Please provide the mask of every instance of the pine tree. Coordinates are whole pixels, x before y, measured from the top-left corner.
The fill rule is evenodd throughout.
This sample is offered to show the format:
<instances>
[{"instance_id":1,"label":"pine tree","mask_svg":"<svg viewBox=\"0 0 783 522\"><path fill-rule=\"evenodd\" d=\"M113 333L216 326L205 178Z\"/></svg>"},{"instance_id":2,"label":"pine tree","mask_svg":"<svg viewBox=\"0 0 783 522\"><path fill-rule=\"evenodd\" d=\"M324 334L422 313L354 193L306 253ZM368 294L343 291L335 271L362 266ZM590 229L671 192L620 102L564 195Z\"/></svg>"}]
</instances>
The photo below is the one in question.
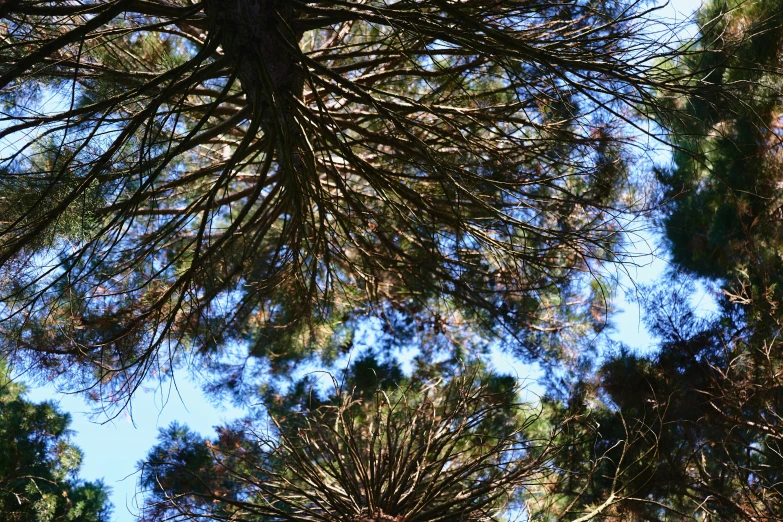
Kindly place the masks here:
<instances>
[{"instance_id":1,"label":"pine tree","mask_svg":"<svg viewBox=\"0 0 783 522\"><path fill-rule=\"evenodd\" d=\"M0 364L0 519L10 522L108 522L111 509L108 500L109 490L101 481L89 482L76 478L83 453L69 441L70 417L48 402L34 404L24 398L24 386L9 379L5 364Z\"/></svg>"},{"instance_id":2,"label":"pine tree","mask_svg":"<svg viewBox=\"0 0 783 522\"><path fill-rule=\"evenodd\" d=\"M150 371L163 376L188 357L224 364L230 345L279 372L314 354L333 358L370 314L400 334L456 337L469 330L514 338L520 353L560 356L552 339L574 325L601 327L600 294L583 287L599 263L623 259L623 227L640 205L630 181L629 164L651 117L665 129L652 137L666 141L666 129L688 114L660 100L680 96L729 97L729 90L714 93L701 68L684 73L675 66L684 52L661 37L657 12L636 1L448 0L354 1L240 0L91 0L83 2L9 0L0 4L0 86L6 111L0 131L4 146L0 184L1 335L4 350L49 374L81 375L114 401L130 395Z\"/></svg>"},{"instance_id":3,"label":"pine tree","mask_svg":"<svg viewBox=\"0 0 783 522\"><path fill-rule=\"evenodd\" d=\"M362 388L355 372L370 362L364 360L331 394L321 395L315 388L281 397L270 405L271 422L246 421L219 428L217 438L205 439L177 424L161 431L159 442L141 465L140 485L147 498L142 520L224 520L229 519L284 521L492 521L527 515L528 520L552 520L555 514L569 514L569 506L555 511L548 493L565 475L552 465L552 458L566 442L559 437L564 427L549 423L535 406L519 402L516 378L488 373L480 365L466 368L444 380L428 381L415 374L394 385Z\"/></svg>"},{"instance_id":4,"label":"pine tree","mask_svg":"<svg viewBox=\"0 0 783 522\"><path fill-rule=\"evenodd\" d=\"M617 499L605 514L608 520L780 520L783 515L781 483L781 403L780 300L780 228L777 216L780 196L779 123L781 110L779 62L783 37L783 4L775 1L705 3L697 17L701 31L693 45L709 52L682 66L696 68L707 66L712 71L707 81L716 84L743 84L748 87L742 103L719 104L708 96L678 101L690 116L675 134L674 165L658 174L662 187L662 222L672 254L672 284L660 283L658 289L645 289L645 322L660 342L653 353L639 354L621 346L605 359L598 370L576 386L572 400L583 399L602 405L593 413L599 421L605 448L628 439L625 420L633 418L649 427L648 438L639 440L633 453L639 472L621 486L631 498ZM723 290L717 299L717 311L707 316L692 307L694 277ZM616 449L604 477L587 484L598 503L607 500L616 486L612 464L619 454ZM581 448L568 458L581 465L590 459L592 447ZM760 64L743 70L738 64Z\"/></svg>"},{"instance_id":5,"label":"pine tree","mask_svg":"<svg viewBox=\"0 0 783 522\"><path fill-rule=\"evenodd\" d=\"M690 303L692 295L686 286L677 288L663 288L651 293L646 314L649 325L660 341L656 351L642 356L624 347L609 355L594 377L583 385L587 397L600 397L603 404L592 413L600 425L601 446L609 448L628 440L627 419L646 427L646 436L638 437L644 430L630 430L637 438L628 456L636 469L624 470L621 485L626 498L617 498L612 511L618 521L632 515L641 520L776 521L783 517L781 438L783 434L780 413L783 409L779 348L776 339L761 345L757 344L741 307L724 299L722 311L711 317L700 316ZM609 471L589 484L591 494L602 502L618 485L611 482L619 450L615 449L605 464ZM590 460L592 448L580 448L570 459L582 465Z\"/></svg>"},{"instance_id":6,"label":"pine tree","mask_svg":"<svg viewBox=\"0 0 783 522\"><path fill-rule=\"evenodd\" d=\"M716 279L739 302L754 302L758 320L771 318L767 304L777 305L781 297L778 281L783 270L779 254L783 230L779 220L781 192L780 153L781 146L780 119L783 112L780 95L782 84L779 69L783 37L783 4L777 1L751 2L713 2L705 5L698 17L703 30L697 44L710 51L704 58L716 64L708 81L717 84L745 83L747 91L741 103L724 105L691 98L683 105L694 117L677 134L676 142L679 148L672 169L660 172L665 210L663 221L676 266L698 277ZM747 63L760 64L757 68L735 67ZM773 332L766 331L761 334L763 338Z\"/></svg>"},{"instance_id":7,"label":"pine tree","mask_svg":"<svg viewBox=\"0 0 783 522\"><path fill-rule=\"evenodd\" d=\"M582 379L571 383L567 393L544 398L538 423L526 427L525 436L558 426L558 434L544 437L554 449L541 463L548 473L528 478L527 515L530 520L685 521L775 521L783 519L782 469L783 359L780 355L779 239L779 153L780 82L778 68L783 10L777 1L708 3L698 14L701 32L690 48L694 53L676 65L683 79L696 70L709 71L703 81L719 88L669 102L682 118L675 125L675 165L658 176L664 187L662 220L671 246L675 268L725 285L715 315L702 318L690 304L692 289L662 286L646 292L646 323L659 340L656 352L639 355L621 346L603 359L596 372L585 371ZM176 508L222 516L234 509L254 509L259 502L255 497L248 507L237 500L258 484L267 484L267 476L255 475L228 459L258 446L245 427L235 427L208 445L174 429L153 452L159 476L173 479L183 460L164 458L171 447L210 448L199 455L204 469L238 470L230 487L210 481L211 494L170 480L170 489L157 489L154 507ZM313 403L309 418L290 413L301 409L307 389L300 388L292 395L269 400L271 412L297 420L280 431L301 434L304 425L318 431L332 425L317 414L335 406L327 400ZM372 368L378 377L369 384L392 396L396 387L387 383L401 380L393 366L361 359L367 376ZM746 91L741 103L725 104L719 97L723 87L741 85ZM357 511L352 520L388 520L398 512ZM363 407L373 401L359 389ZM316 470L324 461L309 460Z\"/></svg>"}]
</instances>

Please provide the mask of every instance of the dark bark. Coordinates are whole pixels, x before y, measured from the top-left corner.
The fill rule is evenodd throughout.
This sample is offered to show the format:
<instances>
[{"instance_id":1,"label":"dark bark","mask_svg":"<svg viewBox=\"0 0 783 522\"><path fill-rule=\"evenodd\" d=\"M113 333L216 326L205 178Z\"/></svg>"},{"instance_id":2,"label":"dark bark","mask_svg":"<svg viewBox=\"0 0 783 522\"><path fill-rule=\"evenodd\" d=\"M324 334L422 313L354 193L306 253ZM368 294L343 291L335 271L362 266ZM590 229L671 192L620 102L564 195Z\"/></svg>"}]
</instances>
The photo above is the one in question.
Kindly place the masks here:
<instances>
[{"instance_id":1,"label":"dark bark","mask_svg":"<svg viewBox=\"0 0 783 522\"><path fill-rule=\"evenodd\" d=\"M263 103L270 97L270 87L275 95L302 97L303 76L296 54L301 36L292 33L296 12L282 0L205 0L205 11L213 22L225 54L236 61L237 75L247 96L254 104Z\"/></svg>"}]
</instances>

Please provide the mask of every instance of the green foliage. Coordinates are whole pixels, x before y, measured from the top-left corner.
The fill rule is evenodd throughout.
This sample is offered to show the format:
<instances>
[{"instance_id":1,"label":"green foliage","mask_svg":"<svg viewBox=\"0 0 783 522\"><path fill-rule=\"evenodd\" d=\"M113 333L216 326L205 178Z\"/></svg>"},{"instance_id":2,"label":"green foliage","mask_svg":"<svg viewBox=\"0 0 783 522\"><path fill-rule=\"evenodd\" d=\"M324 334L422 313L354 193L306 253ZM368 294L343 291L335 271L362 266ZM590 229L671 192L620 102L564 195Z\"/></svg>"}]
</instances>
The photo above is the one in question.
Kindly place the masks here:
<instances>
[{"instance_id":1,"label":"green foliage","mask_svg":"<svg viewBox=\"0 0 783 522\"><path fill-rule=\"evenodd\" d=\"M246 467L241 465L245 459L251 459L255 455L261 458L252 438L243 435L240 425L218 428L218 438L214 441L205 440L185 427L175 423L160 431L159 443L150 450L145 461L139 464L140 472L139 488L150 495L147 500L156 505L142 516L142 520L159 520L168 512L204 510L206 503L216 515L230 515L232 508L223 502L240 501L244 498L243 481L235 474ZM216 448L227 452L241 450L242 454L238 458L223 462L215 460ZM257 479L265 480L261 474Z\"/></svg>"},{"instance_id":2,"label":"green foliage","mask_svg":"<svg viewBox=\"0 0 783 522\"><path fill-rule=\"evenodd\" d=\"M74 384L120 401L129 397L148 373L167 375L185 361L209 364L228 383L241 381L235 370L250 357L270 375L283 376L302 361L333 363L368 318L380 320L396 336L433 350L471 350L475 335L508 339L515 354L552 360L573 358L588 331L605 326L605 303L593 298L589 281L604 263L623 261L624 226L642 206L630 195L633 158L643 146L632 134L647 127L643 114L655 114L664 126L683 119L654 93L731 98L730 89L712 89L700 68L684 76L670 66L682 53L649 36L660 21L638 1L568 0L562 5L539 0L475 1L299 1L263 0L110 2L94 0L71 4L16 0L0 7L0 84L5 102L17 108L0 118L0 138L8 143L0 179L11 195L0 208L0 329L2 350L50 376L66 373ZM239 356L228 362L228 346Z\"/></svg>"},{"instance_id":3,"label":"green foliage","mask_svg":"<svg viewBox=\"0 0 783 522\"><path fill-rule=\"evenodd\" d=\"M49 402L34 404L25 400L23 386L9 379L6 366L0 362L0 518L9 522L109 522L110 506L108 502L108 488L100 482L87 482L76 478L82 457L81 451L70 443L68 428L71 419Z\"/></svg>"},{"instance_id":4,"label":"green foliage","mask_svg":"<svg viewBox=\"0 0 783 522\"><path fill-rule=\"evenodd\" d=\"M526 510L525 499L535 497L534 491L553 475L546 463L556 449L551 440L558 427L543 428L537 410L518 401L514 379L469 369L444 383L410 381L406 386L359 396L362 377L344 383L355 392L338 391L323 400L311 398L298 412L287 408L287 417L274 417L264 430L259 423L241 423L219 429L216 440L204 440L177 426L161 431L160 442L142 465L142 484L149 496L143 520L203 518L208 521L237 518L252 520L396 520L499 520L506 515ZM371 364L365 359L353 368L361 369Z\"/></svg>"},{"instance_id":5,"label":"green foliage","mask_svg":"<svg viewBox=\"0 0 783 522\"><path fill-rule=\"evenodd\" d=\"M687 99L681 109L696 116L680 129L675 141L680 145L672 170L659 173L664 190L665 214L662 219L676 266L697 277L711 278L724 288L715 317L699 319L688 303L691 291L665 289L652 296L647 308L648 324L661 341L658 353L643 357L619 351L602 367L601 388L621 410L636 413L656 408L661 417L659 448L646 493L672 509L667 516L676 521L684 513L694 513L712 520L779 520L783 515L780 484L781 400L780 316L783 233L779 219L781 196L781 84L779 65L783 42L783 3L774 0L759 2L710 2L700 11L701 35L698 45L712 52L703 58L716 63L711 82L746 86L742 104L725 105L706 99Z\"/></svg>"},{"instance_id":6,"label":"green foliage","mask_svg":"<svg viewBox=\"0 0 783 522\"><path fill-rule=\"evenodd\" d=\"M704 520L725 521L780 520L783 515L783 504L781 447L783 399L781 346L776 336L761 342L756 326L760 311L724 296L717 311L710 316L700 315L691 303L696 290L682 275L666 285L645 289L645 322L658 341L656 349L642 355L620 345L605 357L597 371L582 375L580 380L570 381L570 389L545 401L553 423L571 416L579 421L569 423L568 444L555 457L555 465L568 473L552 492L552 502L574 506L574 510L594 520L643 520L666 521ZM762 321L765 326L778 320L767 307L768 318Z\"/></svg>"},{"instance_id":7,"label":"green foliage","mask_svg":"<svg viewBox=\"0 0 783 522\"><path fill-rule=\"evenodd\" d=\"M151 372L163 378L187 362L207 369L215 396L225 393L245 404L262 400L266 415L223 426L211 440L173 423L141 464L140 484L147 497L143 519L392 522L497 520L522 513L530 521L782 520L783 360L780 349L783 262L780 50L783 43L783 0L709 2L699 13L697 41L669 46L655 13L636 1L442 0L389 1L176 0L51 2L11 0L0 3L0 100L8 109L0 122L5 157L0 158L0 348L12 358L123 404ZM660 341L657 352L641 355L618 346L593 373L588 346L609 322L607 264L624 261L625 229L644 210L634 164L651 117L675 147L674 165L658 172L663 223L675 266L726 285L718 315L701 320L689 306L689 290L648 292L647 323ZM67 418L48 405L31 405L7 382L0 403L0 503L10 520L105 520L105 487L76 480L80 453L67 443ZM480 360L497 338L512 355L539 359L564 385L534 406L519 403L515 378L493 374ZM330 390L318 388L316 375L290 379L306 363L330 369L358 352ZM394 357L415 347L409 376ZM359 338L372 328L372 346Z\"/></svg>"},{"instance_id":8,"label":"green foliage","mask_svg":"<svg viewBox=\"0 0 783 522\"><path fill-rule=\"evenodd\" d=\"M711 2L701 10L699 20L703 28L697 45L710 50L710 54L689 60L687 67L703 67L703 60L709 60L716 66L709 80L720 85L742 85L745 92L741 103L721 104L717 100L690 98L682 102L682 111L693 115L674 137L681 149L676 153L673 169L659 173L667 208L663 221L674 261L681 267L698 276L722 279L739 298L752 300L759 310L780 300L780 290L776 284L783 270L779 254L783 229L780 225L781 179L781 79L776 71L783 48L783 4L775 0L759 2Z\"/></svg>"}]
</instances>

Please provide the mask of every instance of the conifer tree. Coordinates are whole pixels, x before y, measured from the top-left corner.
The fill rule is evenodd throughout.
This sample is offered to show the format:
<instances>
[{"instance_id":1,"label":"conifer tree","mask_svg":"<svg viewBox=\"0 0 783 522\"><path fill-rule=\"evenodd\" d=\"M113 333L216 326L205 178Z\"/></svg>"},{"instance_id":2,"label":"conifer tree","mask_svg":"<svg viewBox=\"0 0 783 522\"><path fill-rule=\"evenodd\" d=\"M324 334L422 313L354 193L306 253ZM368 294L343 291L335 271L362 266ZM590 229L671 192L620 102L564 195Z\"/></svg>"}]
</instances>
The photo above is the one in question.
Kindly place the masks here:
<instances>
[{"instance_id":1,"label":"conifer tree","mask_svg":"<svg viewBox=\"0 0 783 522\"><path fill-rule=\"evenodd\" d=\"M545 397L537 424L527 427L526 435L556 425L562 429L549 440L554 448L542 462L548 473L533 477L526 483L528 520L685 521L775 521L783 519L783 447L783 360L781 353L779 222L779 137L780 101L779 58L781 45L783 8L777 1L708 3L697 16L702 30L693 46L700 51L677 65L685 70L710 70L704 81L711 85L745 85L743 103L722 104L713 95L722 89L670 101L683 118L674 125L676 152L673 168L659 173L664 189L662 220L672 249L674 268L710 280L724 287L715 314L706 317L691 306L692 289L681 274L670 285L644 291L646 323L659 342L654 353L637 354L621 346L602 360L596 372L585 371L564 395ZM222 509L252 509L234 503L255 476L261 485L267 481L242 469L236 476L245 478L212 495L171 482L170 490L158 489L155 506L182 507L192 513L204 508L213 517ZM229 458L254 445L238 435L250 433L244 429L224 433L202 456L212 466L224 465L223 472L240 469ZM160 476L172 479L178 461L162 458L174 444L163 442L153 454ZM386 377L395 373L393 367L360 362L379 371L372 385L387 391ZM404 512L358 512L352 520L392 520L386 514L405 517ZM282 397L276 414L294 411L301 405L290 397ZM188 439L181 432L171 433L168 442Z\"/></svg>"},{"instance_id":2,"label":"conifer tree","mask_svg":"<svg viewBox=\"0 0 783 522\"><path fill-rule=\"evenodd\" d=\"M596 374L580 385L584 397L601 397L606 405L600 421L607 445L625 438L617 412L628 418L653 420L653 435L645 442L632 498L614 502L611 517L632 516L646 520L774 521L783 518L780 441L783 434L781 372L780 259L780 138L781 93L780 60L783 41L783 4L776 1L751 2L707 2L697 15L701 30L695 45L710 51L699 58L714 63L709 81L717 84L743 82L748 86L744 102L727 106L692 97L681 104L693 117L675 133L677 146L672 167L659 173L663 190L661 219L672 253L672 282L646 292L645 321L658 340L655 352L640 355L622 347L608 357ZM700 278L716 290L717 310L707 315L693 307L695 290L689 278ZM597 499L610 497L611 484L592 482ZM743 63L761 64L758 68L735 67ZM583 452L571 457L578 462L590 453ZM705 65L684 62L687 68Z\"/></svg>"},{"instance_id":3,"label":"conifer tree","mask_svg":"<svg viewBox=\"0 0 783 522\"><path fill-rule=\"evenodd\" d=\"M666 129L686 113L661 99L712 93L703 69L684 72L675 65L689 51L674 44L655 10L636 0L421 0L379 1L223 0L91 0L85 1L7 0L0 5L0 96L3 102L0 220L0 331L4 351L51 375L81 376L110 399L127 398L150 371L163 376L188 357L225 364L228 346L278 372L313 354L331 358L349 343L362 318L372 314L397 335L455 338L470 330L512 336L520 354L560 356L556 335L581 324L576 336L603 322L599 292L583 287L599 263L623 259L623 227L643 203L630 182L629 162L647 138L667 140ZM708 101L721 103L731 90L724 84ZM656 119L662 131L649 131L648 118Z\"/></svg>"},{"instance_id":4,"label":"conifer tree","mask_svg":"<svg viewBox=\"0 0 783 522\"><path fill-rule=\"evenodd\" d=\"M464 368L457 374L430 382L417 373L394 384L361 387L362 379L357 379L358 364L333 392L323 395L314 389L281 397L270 405L271 422L245 421L218 428L217 438L205 439L178 424L161 431L159 442L140 465L140 485L147 498L142 520L176 520L363 521L495 521L523 515L529 520L550 520L555 511L548 491L565 476L552 465L552 457L560 450L562 426L549 423L538 408L518 401L516 381L512 376L493 375L479 366Z\"/></svg>"},{"instance_id":5,"label":"conifer tree","mask_svg":"<svg viewBox=\"0 0 783 522\"><path fill-rule=\"evenodd\" d=\"M759 345L746 321L747 311L725 299L721 311L710 318L698 313L691 305L692 291L688 285L651 292L647 308L647 322L660 341L654 352L642 355L622 347L608 356L596 373L578 386L571 402L600 401L591 413L601 432L599 447L612 448L600 472L587 481L577 481L565 492L572 494L584 487L597 506L611 499L605 511L606 520L655 520L774 521L783 518L783 502L781 449L783 400L779 345L775 338ZM562 459L584 466L596 455L594 446L574 446ZM635 441L625 458L634 465L621 470L620 481L615 482L617 460L627 440Z\"/></svg>"},{"instance_id":6,"label":"conifer tree","mask_svg":"<svg viewBox=\"0 0 783 522\"><path fill-rule=\"evenodd\" d=\"M110 506L108 499L108 489L101 481L91 482L78 479L77 475L83 453L69 441L70 416L59 411L52 403L45 402L37 404L29 402L24 396L24 386L10 379L5 365L0 360L0 519L10 522L109 522Z\"/></svg>"},{"instance_id":7,"label":"conifer tree","mask_svg":"<svg viewBox=\"0 0 783 522\"><path fill-rule=\"evenodd\" d=\"M714 65L709 81L716 84L743 82L748 86L743 102L727 106L693 98L684 103L685 110L694 116L674 134L678 148L672 168L659 172L665 213L662 219L674 261L679 268L697 277L715 279L737 302L752 303L759 322L770 319L768 304L775 306L781 297L779 281L783 268L779 254L783 229L780 225L781 176L781 90L780 61L783 49L783 3L775 1L751 2L709 2L703 7L698 18L703 30L696 44L709 51L699 60L710 60ZM769 331L763 331L762 337L774 333L774 320ZM759 64L754 68L737 67L747 63ZM690 67L704 67L701 62Z\"/></svg>"}]
</instances>

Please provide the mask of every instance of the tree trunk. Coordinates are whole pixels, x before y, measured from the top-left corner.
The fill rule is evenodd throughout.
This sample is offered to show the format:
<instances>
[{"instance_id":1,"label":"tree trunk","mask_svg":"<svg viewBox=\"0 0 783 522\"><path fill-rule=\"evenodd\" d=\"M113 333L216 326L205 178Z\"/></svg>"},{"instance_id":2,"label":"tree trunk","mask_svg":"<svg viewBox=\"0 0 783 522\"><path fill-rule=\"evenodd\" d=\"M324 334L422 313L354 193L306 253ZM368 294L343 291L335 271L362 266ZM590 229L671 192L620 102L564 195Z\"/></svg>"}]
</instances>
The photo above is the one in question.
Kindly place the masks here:
<instances>
[{"instance_id":1,"label":"tree trunk","mask_svg":"<svg viewBox=\"0 0 783 522\"><path fill-rule=\"evenodd\" d=\"M255 104L264 103L271 93L266 92L266 86L272 88L276 96L294 96L301 99L303 87L303 75L296 56L300 35L293 34L292 29L295 13L285 0L205 0L205 12L214 22L225 54L236 61L237 75L248 98Z\"/></svg>"}]
</instances>

